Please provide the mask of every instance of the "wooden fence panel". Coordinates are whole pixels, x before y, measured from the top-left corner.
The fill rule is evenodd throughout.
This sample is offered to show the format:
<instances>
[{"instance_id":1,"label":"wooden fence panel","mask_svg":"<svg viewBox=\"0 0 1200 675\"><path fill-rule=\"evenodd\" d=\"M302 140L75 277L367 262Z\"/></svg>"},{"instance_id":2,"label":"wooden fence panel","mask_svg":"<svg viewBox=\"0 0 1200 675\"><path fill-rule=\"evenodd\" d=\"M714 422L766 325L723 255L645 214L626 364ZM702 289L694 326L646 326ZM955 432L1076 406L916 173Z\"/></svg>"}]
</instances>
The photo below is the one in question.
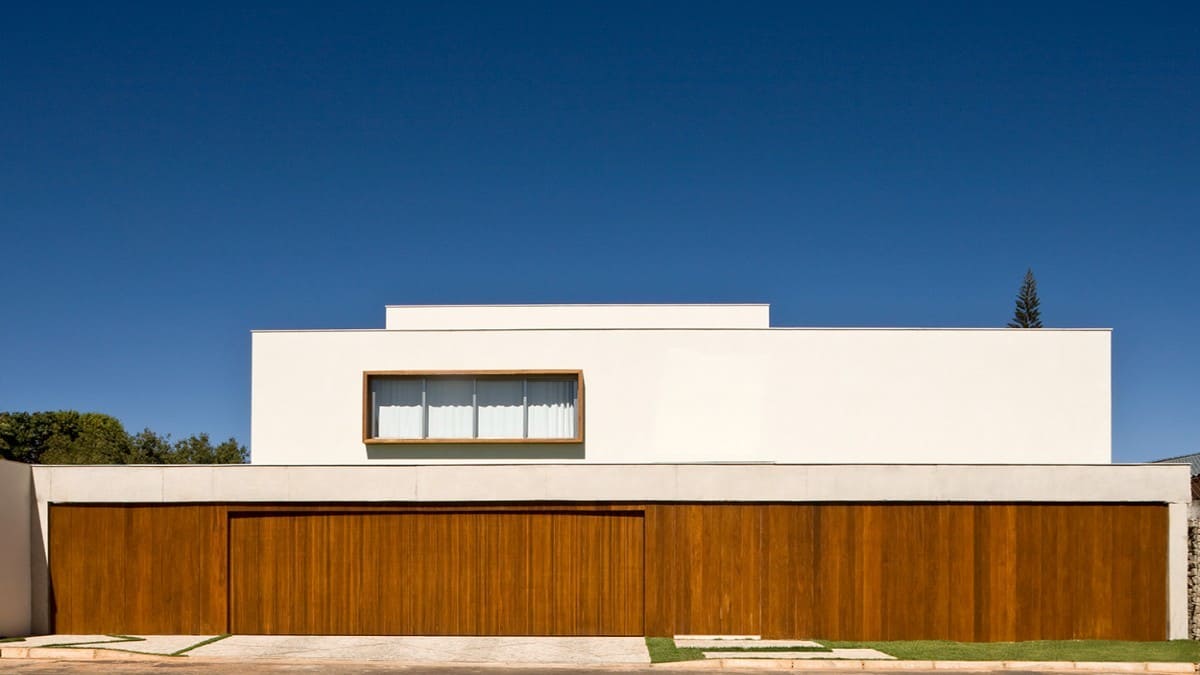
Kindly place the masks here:
<instances>
[{"instance_id":1,"label":"wooden fence panel","mask_svg":"<svg viewBox=\"0 0 1200 675\"><path fill-rule=\"evenodd\" d=\"M756 634L778 638L1006 640L1079 638L1157 640L1167 637L1167 506L1159 504L822 504L791 504L345 505L58 505L50 505L50 570L53 628L60 633L214 633L229 632L368 634Z\"/></svg>"},{"instance_id":2,"label":"wooden fence panel","mask_svg":"<svg viewBox=\"0 0 1200 675\"><path fill-rule=\"evenodd\" d=\"M642 635L643 534L641 513L409 512L405 513L324 513L235 515L231 520L231 630L238 633L472 635Z\"/></svg>"},{"instance_id":3,"label":"wooden fence panel","mask_svg":"<svg viewBox=\"0 0 1200 675\"><path fill-rule=\"evenodd\" d=\"M226 623L226 549L224 508L219 506L95 505L53 505L50 510L50 572L53 631L64 634L145 633L170 634L214 634L224 632Z\"/></svg>"}]
</instances>

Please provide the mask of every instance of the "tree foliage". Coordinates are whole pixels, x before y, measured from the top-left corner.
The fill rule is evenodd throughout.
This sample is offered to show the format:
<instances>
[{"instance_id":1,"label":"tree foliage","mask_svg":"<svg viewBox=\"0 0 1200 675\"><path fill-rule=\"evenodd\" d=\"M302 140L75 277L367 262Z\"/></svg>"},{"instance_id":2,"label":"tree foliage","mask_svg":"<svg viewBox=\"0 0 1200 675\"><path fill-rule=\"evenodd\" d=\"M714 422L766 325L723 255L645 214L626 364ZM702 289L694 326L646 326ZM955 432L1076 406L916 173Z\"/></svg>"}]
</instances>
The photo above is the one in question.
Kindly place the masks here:
<instances>
[{"instance_id":1,"label":"tree foliage","mask_svg":"<svg viewBox=\"0 0 1200 675\"><path fill-rule=\"evenodd\" d=\"M132 436L115 417L99 413L83 413L68 410L35 412L0 412L0 458L28 463L51 464L191 464L246 463L247 451L232 438L214 446L207 434L194 435L172 442L170 435L160 435L147 428Z\"/></svg>"},{"instance_id":2,"label":"tree foliage","mask_svg":"<svg viewBox=\"0 0 1200 675\"><path fill-rule=\"evenodd\" d=\"M1042 328L1040 309L1040 301L1037 290L1037 283L1031 268L1028 268L1016 300L1016 306L1013 320L1007 325L1011 328Z\"/></svg>"}]
</instances>

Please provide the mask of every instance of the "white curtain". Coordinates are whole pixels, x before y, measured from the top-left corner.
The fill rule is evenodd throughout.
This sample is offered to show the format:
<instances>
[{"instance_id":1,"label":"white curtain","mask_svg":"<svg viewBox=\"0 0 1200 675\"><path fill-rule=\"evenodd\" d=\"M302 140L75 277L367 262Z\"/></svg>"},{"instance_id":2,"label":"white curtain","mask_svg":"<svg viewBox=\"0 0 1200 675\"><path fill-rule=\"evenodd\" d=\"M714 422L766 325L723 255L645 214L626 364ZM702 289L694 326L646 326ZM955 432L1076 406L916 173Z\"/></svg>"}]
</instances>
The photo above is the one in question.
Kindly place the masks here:
<instances>
[{"instance_id":1,"label":"white curtain","mask_svg":"<svg viewBox=\"0 0 1200 675\"><path fill-rule=\"evenodd\" d=\"M391 378L375 377L370 380L371 394L374 402L376 423L375 438L410 439L422 437L422 381L418 378Z\"/></svg>"},{"instance_id":2,"label":"white curtain","mask_svg":"<svg viewBox=\"0 0 1200 675\"><path fill-rule=\"evenodd\" d=\"M519 439L524 437L523 381L507 379L502 380L481 378L476 381L476 396L478 411L478 437L496 439Z\"/></svg>"},{"instance_id":3,"label":"white curtain","mask_svg":"<svg viewBox=\"0 0 1200 675\"><path fill-rule=\"evenodd\" d=\"M428 378L427 383L426 399L428 408L428 438L459 439L471 439L474 435L474 416L473 399L474 381L470 379Z\"/></svg>"},{"instance_id":4,"label":"white curtain","mask_svg":"<svg viewBox=\"0 0 1200 675\"><path fill-rule=\"evenodd\" d=\"M576 434L576 384L575 380L563 381L529 379L527 384L528 420L528 438L573 438Z\"/></svg>"}]
</instances>

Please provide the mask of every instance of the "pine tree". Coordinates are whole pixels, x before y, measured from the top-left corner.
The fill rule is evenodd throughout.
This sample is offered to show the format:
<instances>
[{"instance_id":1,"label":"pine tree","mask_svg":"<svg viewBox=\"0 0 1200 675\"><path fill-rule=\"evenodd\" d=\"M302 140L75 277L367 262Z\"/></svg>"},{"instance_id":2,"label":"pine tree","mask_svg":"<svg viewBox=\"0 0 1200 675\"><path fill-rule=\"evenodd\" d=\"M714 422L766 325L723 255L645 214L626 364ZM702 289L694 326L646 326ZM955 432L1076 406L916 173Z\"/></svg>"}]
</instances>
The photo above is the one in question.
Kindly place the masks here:
<instances>
[{"instance_id":1,"label":"pine tree","mask_svg":"<svg viewBox=\"0 0 1200 675\"><path fill-rule=\"evenodd\" d=\"M1042 328L1043 326L1040 316L1040 302L1037 291L1037 282L1030 267L1026 273L1020 290L1016 299L1016 306L1013 320L1007 325L1011 328Z\"/></svg>"}]
</instances>

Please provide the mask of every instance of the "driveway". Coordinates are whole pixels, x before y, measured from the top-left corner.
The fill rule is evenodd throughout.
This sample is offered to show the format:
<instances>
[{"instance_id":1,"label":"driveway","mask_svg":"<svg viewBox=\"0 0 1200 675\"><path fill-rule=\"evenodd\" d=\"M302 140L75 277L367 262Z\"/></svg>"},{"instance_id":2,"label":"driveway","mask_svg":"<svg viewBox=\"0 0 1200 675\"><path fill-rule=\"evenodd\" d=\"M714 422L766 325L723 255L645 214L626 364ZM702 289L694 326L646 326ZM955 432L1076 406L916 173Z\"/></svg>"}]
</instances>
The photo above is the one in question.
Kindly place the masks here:
<instances>
[{"instance_id":1,"label":"driveway","mask_svg":"<svg viewBox=\"0 0 1200 675\"><path fill-rule=\"evenodd\" d=\"M197 648L187 653L196 658L228 658L315 659L369 661L389 661L399 663L440 663L563 664L578 665L601 664L648 664L650 660L643 638L591 637L424 637L402 636L347 637L331 636L257 636L235 635Z\"/></svg>"},{"instance_id":2,"label":"driveway","mask_svg":"<svg viewBox=\"0 0 1200 675\"><path fill-rule=\"evenodd\" d=\"M231 675L371 675L428 673L432 675L586 675L613 671L627 675L662 675L672 673L707 672L664 670L661 666L637 665L614 667L586 666L541 667L535 670L529 668L489 666L443 666L421 665L400 666L378 662L304 662L300 661L278 662L228 659L214 660L173 659L165 662L81 662L18 660L3 664L4 674L37 675L69 675L86 674L107 675L172 675L176 674ZM946 671L911 670L905 675L946 675ZM876 673L855 670L855 675L896 675L892 672ZM1031 670L1027 675L1060 675ZM953 675L971 675L971 671L955 671ZM829 671L829 675L843 675L846 671ZM1023 675L1009 671L1002 675ZM1129 675L1115 671L1113 675Z\"/></svg>"},{"instance_id":3,"label":"driveway","mask_svg":"<svg viewBox=\"0 0 1200 675\"><path fill-rule=\"evenodd\" d=\"M650 661L645 641L639 637L461 637L381 636L137 636L119 637L99 635L74 636L55 635L34 637L5 645L9 647L48 647L99 648L151 654L182 654L197 659L230 659L245 663L257 659L300 661L311 660L368 662L385 661L395 664L410 664L601 665L648 665Z\"/></svg>"}]
</instances>

